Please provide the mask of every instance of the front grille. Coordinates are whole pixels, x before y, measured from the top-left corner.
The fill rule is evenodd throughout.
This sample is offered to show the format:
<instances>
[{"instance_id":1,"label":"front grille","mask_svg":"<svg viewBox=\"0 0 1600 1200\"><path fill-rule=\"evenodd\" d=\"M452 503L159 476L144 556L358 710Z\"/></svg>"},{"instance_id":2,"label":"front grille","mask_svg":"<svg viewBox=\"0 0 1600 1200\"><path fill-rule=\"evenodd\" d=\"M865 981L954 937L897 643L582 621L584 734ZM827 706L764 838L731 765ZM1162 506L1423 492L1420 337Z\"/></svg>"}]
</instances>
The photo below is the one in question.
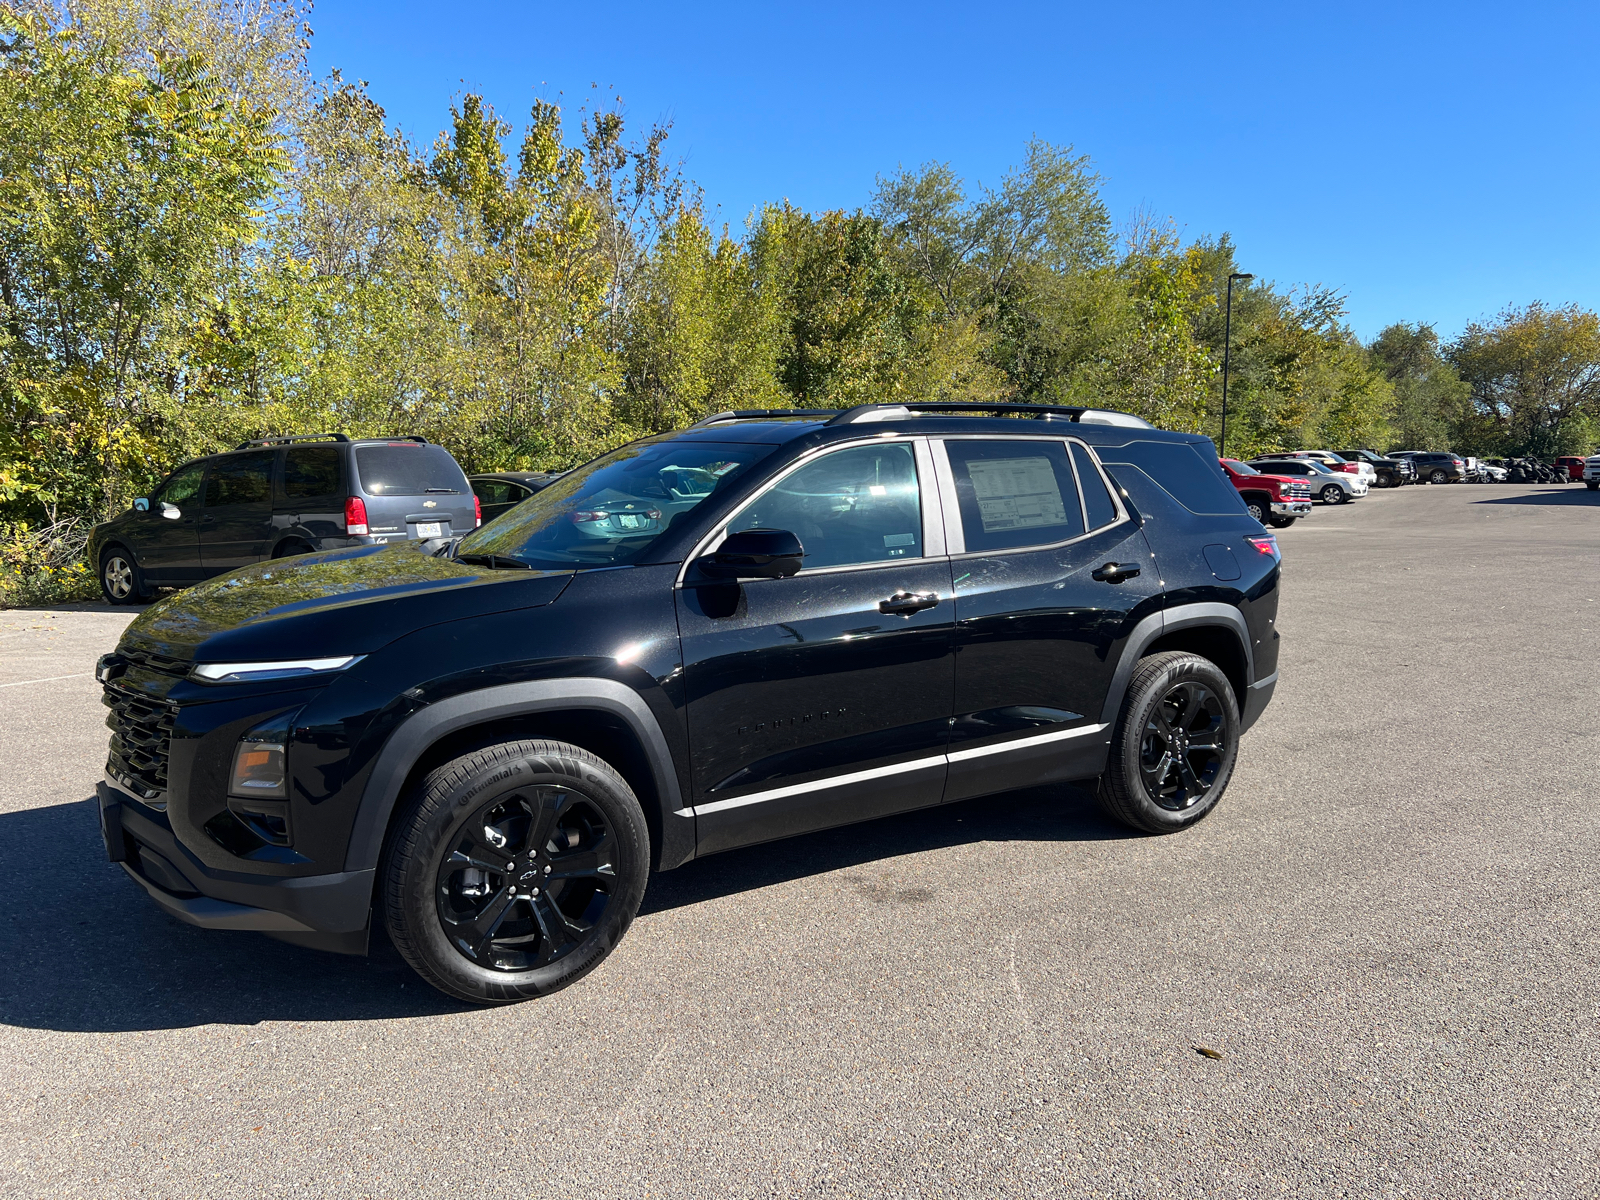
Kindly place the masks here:
<instances>
[{"instance_id":1,"label":"front grille","mask_svg":"<svg viewBox=\"0 0 1600 1200\"><path fill-rule=\"evenodd\" d=\"M1301 483L1287 485L1285 492L1286 499L1291 501L1304 500L1309 500L1311 493L1309 484Z\"/></svg>"},{"instance_id":2,"label":"front grille","mask_svg":"<svg viewBox=\"0 0 1600 1200\"><path fill-rule=\"evenodd\" d=\"M118 656L130 664L141 666L164 675L181 678L187 675L193 664L188 661L136 648L122 648L117 652Z\"/></svg>"},{"instance_id":3,"label":"front grille","mask_svg":"<svg viewBox=\"0 0 1600 1200\"><path fill-rule=\"evenodd\" d=\"M110 711L105 722L112 732L108 768L119 782L129 786L144 799L163 798L168 786L168 761L176 708L160 700L108 684L101 701Z\"/></svg>"}]
</instances>

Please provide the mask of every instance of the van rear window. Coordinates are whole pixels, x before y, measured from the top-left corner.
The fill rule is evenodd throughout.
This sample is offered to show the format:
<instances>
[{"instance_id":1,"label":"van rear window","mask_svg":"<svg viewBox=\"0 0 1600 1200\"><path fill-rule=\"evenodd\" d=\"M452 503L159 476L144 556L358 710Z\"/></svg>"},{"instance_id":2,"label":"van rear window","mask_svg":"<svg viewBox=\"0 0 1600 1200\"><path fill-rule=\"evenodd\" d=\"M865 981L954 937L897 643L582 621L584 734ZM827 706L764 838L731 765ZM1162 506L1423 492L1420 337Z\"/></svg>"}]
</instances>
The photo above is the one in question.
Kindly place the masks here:
<instances>
[{"instance_id":1,"label":"van rear window","mask_svg":"<svg viewBox=\"0 0 1600 1200\"><path fill-rule=\"evenodd\" d=\"M442 446L410 442L358 445L355 451L357 468L362 488L367 494L375 496L423 495L432 492L465 493L469 490L464 473L451 455Z\"/></svg>"}]
</instances>

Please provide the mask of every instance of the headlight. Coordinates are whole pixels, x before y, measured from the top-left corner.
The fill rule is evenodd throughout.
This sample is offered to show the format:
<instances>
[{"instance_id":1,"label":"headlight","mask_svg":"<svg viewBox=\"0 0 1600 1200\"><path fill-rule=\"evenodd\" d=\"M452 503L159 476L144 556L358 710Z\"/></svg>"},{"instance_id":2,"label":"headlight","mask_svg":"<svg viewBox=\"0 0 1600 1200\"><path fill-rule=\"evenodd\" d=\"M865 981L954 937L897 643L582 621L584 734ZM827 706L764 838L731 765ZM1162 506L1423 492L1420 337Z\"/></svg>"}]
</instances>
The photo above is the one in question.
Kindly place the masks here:
<instances>
[{"instance_id":1,"label":"headlight","mask_svg":"<svg viewBox=\"0 0 1600 1200\"><path fill-rule=\"evenodd\" d=\"M319 659L245 663L207 663L194 665L189 678L209 682L237 682L267 680L331 673L345 669L363 659L365 655L354 655Z\"/></svg>"}]
</instances>

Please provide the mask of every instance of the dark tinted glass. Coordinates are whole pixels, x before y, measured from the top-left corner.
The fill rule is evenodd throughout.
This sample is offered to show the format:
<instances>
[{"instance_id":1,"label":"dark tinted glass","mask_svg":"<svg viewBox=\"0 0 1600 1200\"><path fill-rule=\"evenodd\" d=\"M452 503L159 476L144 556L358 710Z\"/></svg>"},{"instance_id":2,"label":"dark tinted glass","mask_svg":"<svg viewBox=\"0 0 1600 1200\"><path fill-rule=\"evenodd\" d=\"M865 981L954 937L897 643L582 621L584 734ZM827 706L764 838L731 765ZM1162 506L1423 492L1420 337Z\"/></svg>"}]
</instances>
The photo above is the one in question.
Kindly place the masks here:
<instances>
[{"instance_id":1,"label":"dark tinted glass","mask_svg":"<svg viewBox=\"0 0 1600 1200\"><path fill-rule=\"evenodd\" d=\"M465 476L452 456L442 446L412 442L357 445L355 455L361 486L371 496L422 495L432 492L466 494L469 490Z\"/></svg>"},{"instance_id":2,"label":"dark tinted glass","mask_svg":"<svg viewBox=\"0 0 1600 1200\"><path fill-rule=\"evenodd\" d=\"M1117 516L1116 506L1090 456L1082 446L1073 444L1072 451L1083 494L1088 528L1094 530L1113 522Z\"/></svg>"},{"instance_id":3,"label":"dark tinted glass","mask_svg":"<svg viewBox=\"0 0 1600 1200\"><path fill-rule=\"evenodd\" d=\"M484 505L500 504L509 501L511 494L511 486L507 481L491 480L475 480L470 483L474 493Z\"/></svg>"},{"instance_id":4,"label":"dark tinted glass","mask_svg":"<svg viewBox=\"0 0 1600 1200\"><path fill-rule=\"evenodd\" d=\"M174 473L154 498L158 504L164 503L180 506L195 499L200 489L205 467L205 463L196 463L187 466Z\"/></svg>"},{"instance_id":5,"label":"dark tinted glass","mask_svg":"<svg viewBox=\"0 0 1600 1200\"><path fill-rule=\"evenodd\" d=\"M714 495L715 491L773 451L772 446L665 441L630 444L566 474L508 513L466 537L458 547L458 555L487 554L507 556L540 568L605 566L651 560L645 556L653 542L677 520Z\"/></svg>"},{"instance_id":6,"label":"dark tinted glass","mask_svg":"<svg viewBox=\"0 0 1600 1200\"><path fill-rule=\"evenodd\" d=\"M967 551L991 551L1060 542L1083 533L1082 514L1065 443L1059 441L950 439L944 443L954 474Z\"/></svg>"},{"instance_id":7,"label":"dark tinted glass","mask_svg":"<svg viewBox=\"0 0 1600 1200\"><path fill-rule=\"evenodd\" d=\"M852 448L829 453L786 476L728 522L729 533L756 528L789 530L797 535L805 549L804 569L850 565L919 557L922 553L920 497L913 448L909 443L896 442Z\"/></svg>"},{"instance_id":8,"label":"dark tinted glass","mask_svg":"<svg viewBox=\"0 0 1600 1200\"><path fill-rule=\"evenodd\" d=\"M268 450L230 456L213 461L207 483L205 504L207 508L249 504L265 504L269 503L271 470L276 451Z\"/></svg>"},{"instance_id":9,"label":"dark tinted glass","mask_svg":"<svg viewBox=\"0 0 1600 1200\"><path fill-rule=\"evenodd\" d=\"M1129 465L1143 472L1188 510L1199 515L1237 515L1242 504L1237 491L1227 479L1209 446L1209 462L1193 443L1145 441L1139 440L1122 447L1096 447L1101 460L1117 475L1119 464ZM1306 463L1283 464L1285 474L1291 465L1299 469L1292 473L1306 474ZM1279 465L1258 463L1263 472L1278 473Z\"/></svg>"},{"instance_id":10,"label":"dark tinted glass","mask_svg":"<svg viewBox=\"0 0 1600 1200\"><path fill-rule=\"evenodd\" d=\"M284 495L291 499L312 498L332 495L340 491L340 450L332 446L289 447L285 452L283 482Z\"/></svg>"}]
</instances>

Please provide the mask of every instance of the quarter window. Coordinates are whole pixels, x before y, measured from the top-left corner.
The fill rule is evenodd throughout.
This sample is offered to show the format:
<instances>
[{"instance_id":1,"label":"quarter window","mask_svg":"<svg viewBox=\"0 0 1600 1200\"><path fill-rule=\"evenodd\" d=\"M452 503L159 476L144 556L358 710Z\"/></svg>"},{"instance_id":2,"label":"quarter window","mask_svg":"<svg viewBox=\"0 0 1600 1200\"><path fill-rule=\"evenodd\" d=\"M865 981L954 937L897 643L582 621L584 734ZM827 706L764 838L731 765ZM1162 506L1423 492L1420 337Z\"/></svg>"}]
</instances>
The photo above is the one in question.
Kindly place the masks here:
<instances>
[{"instance_id":1,"label":"quarter window","mask_svg":"<svg viewBox=\"0 0 1600 1200\"><path fill-rule=\"evenodd\" d=\"M1117 518L1117 509L1100 473L1096 468L1091 456L1083 446L1074 443L1071 448L1083 496L1088 528L1092 531L1113 523Z\"/></svg>"},{"instance_id":2,"label":"quarter window","mask_svg":"<svg viewBox=\"0 0 1600 1200\"><path fill-rule=\"evenodd\" d=\"M907 442L889 442L834 451L789 474L730 520L729 533L755 528L781 529L796 533L805 549L805 569L865 564L922 557L921 504L913 446Z\"/></svg>"},{"instance_id":3,"label":"quarter window","mask_svg":"<svg viewBox=\"0 0 1600 1200\"><path fill-rule=\"evenodd\" d=\"M949 439L944 444L953 473L967 551L995 551L1064 541L1084 533L1083 518L1065 442L1049 440L985 440Z\"/></svg>"},{"instance_id":4,"label":"quarter window","mask_svg":"<svg viewBox=\"0 0 1600 1200\"><path fill-rule=\"evenodd\" d=\"M284 495L290 499L318 498L333 495L339 491L341 450L330 446L290 447L285 453L283 487Z\"/></svg>"}]
</instances>

